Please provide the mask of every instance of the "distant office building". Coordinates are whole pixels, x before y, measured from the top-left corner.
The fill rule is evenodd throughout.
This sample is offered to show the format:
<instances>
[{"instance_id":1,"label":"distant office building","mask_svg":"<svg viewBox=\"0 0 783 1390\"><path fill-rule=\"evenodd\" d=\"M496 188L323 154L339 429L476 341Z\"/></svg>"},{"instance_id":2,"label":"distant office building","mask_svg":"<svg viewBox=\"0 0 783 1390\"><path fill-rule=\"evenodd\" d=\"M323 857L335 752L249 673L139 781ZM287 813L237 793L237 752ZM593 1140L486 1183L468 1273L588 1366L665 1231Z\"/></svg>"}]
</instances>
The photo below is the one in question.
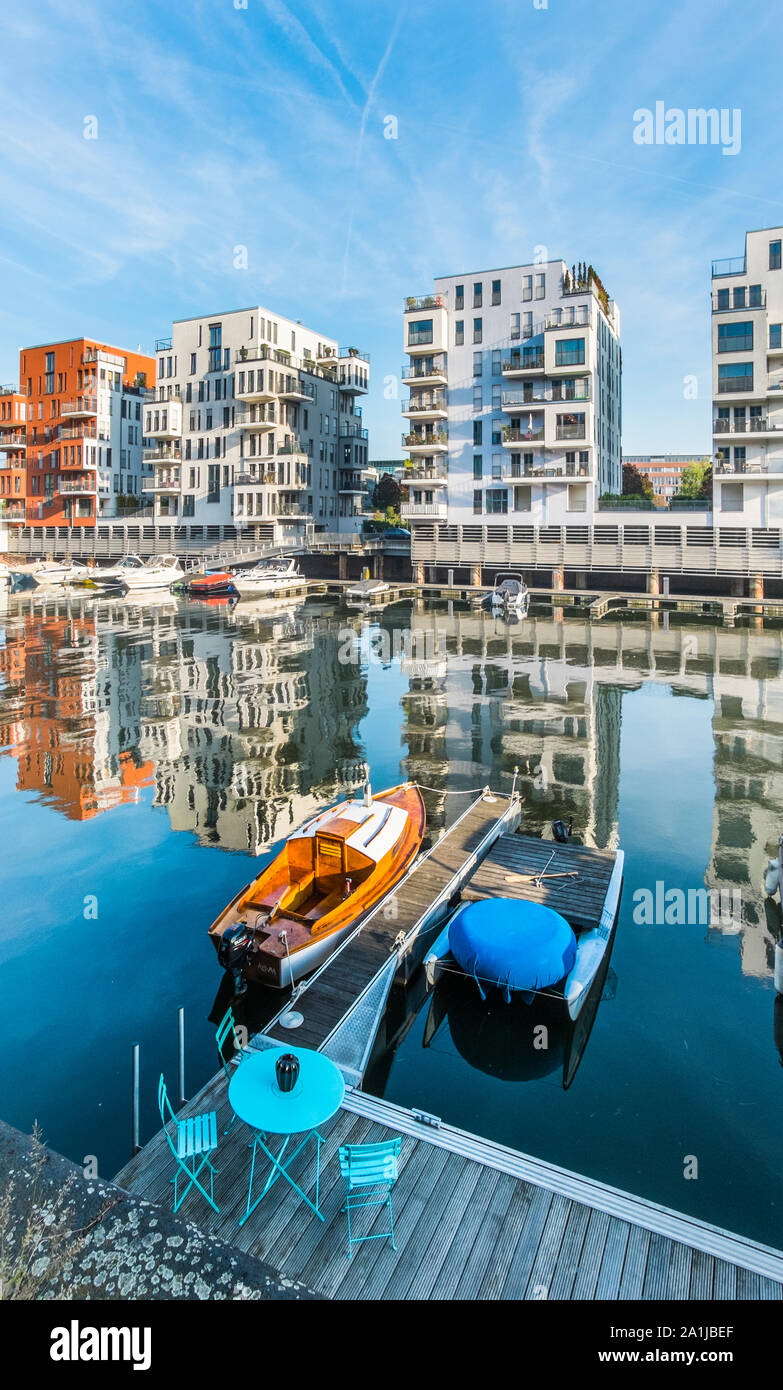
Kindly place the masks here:
<instances>
[{"instance_id":1,"label":"distant office building","mask_svg":"<svg viewBox=\"0 0 783 1390\"><path fill-rule=\"evenodd\" d=\"M155 519L214 525L232 523L270 541L306 536L308 525L316 531L358 530L364 512L368 443L358 399L369 387L369 357L355 349L339 350L337 342L260 306L246 309L174 322L171 338L157 341L157 384L154 400L147 405L145 431L152 444L145 457L155 468L144 489L155 498Z\"/></svg>"},{"instance_id":2,"label":"distant office building","mask_svg":"<svg viewBox=\"0 0 783 1390\"><path fill-rule=\"evenodd\" d=\"M652 486L655 499L662 505L668 502L679 493L683 474L688 467L705 461L705 455L658 454L656 455L623 455L623 464L630 464L639 472L648 476Z\"/></svg>"},{"instance_id":3,"label":"distant office building","mask_svg":"<svg viewBox=\"0 0 783 1390\"><path fill-rule=\"evenodd\" d=\"M721 513L740 513L748 525L765 528L780 525L783 516L783 226L747 232L743 257L712 262L713 425L715 510Z\"/></svg>"}]
</instances>

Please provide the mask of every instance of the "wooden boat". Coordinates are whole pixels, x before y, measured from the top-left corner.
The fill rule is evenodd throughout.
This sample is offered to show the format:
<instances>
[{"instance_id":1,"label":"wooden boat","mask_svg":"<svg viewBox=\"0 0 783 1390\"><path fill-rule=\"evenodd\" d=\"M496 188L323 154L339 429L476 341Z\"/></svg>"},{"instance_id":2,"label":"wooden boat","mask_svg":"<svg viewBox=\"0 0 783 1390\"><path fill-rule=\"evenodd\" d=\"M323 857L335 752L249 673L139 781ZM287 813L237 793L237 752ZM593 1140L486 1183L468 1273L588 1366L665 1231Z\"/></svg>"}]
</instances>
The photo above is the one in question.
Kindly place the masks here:
<instances>
[{"instance_id":1,"label":"wooden boat","mask_svg":"<svg viewBox=\"0 0 783 1390\"><path fill-rule=\"evenodd\" d=\"M237 988L249 979L280 989L296 981L319 965L400 879L419 853L425 826L425 809L419 788L412 782L373 795L368 783L363 798L344 802L311 818L289 837L278 855L253 882L242 889L209 929L222 966L233 973Z\"/></svg>"}]
</instances>

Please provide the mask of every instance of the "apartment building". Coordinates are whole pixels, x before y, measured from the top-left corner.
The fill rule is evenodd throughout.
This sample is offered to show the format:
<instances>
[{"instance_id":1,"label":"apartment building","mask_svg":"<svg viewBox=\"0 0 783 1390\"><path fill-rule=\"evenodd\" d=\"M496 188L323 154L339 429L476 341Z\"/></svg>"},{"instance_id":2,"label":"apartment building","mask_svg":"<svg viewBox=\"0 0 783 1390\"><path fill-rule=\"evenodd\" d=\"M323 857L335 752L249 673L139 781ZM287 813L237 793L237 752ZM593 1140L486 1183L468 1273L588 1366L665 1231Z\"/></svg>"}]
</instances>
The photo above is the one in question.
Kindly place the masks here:
<instances>
[{"instance_id":1,"label":"apartment building","mask_svg":"<svg viewBox=\"0 0 783 1390\"><path fill-rule=\"evenodd\" d=\"M2 385L0 389L0 521L24 524L26 517L27 469L26 460L27 447L26 426L26 398L16 385Z\"/></svg>"},{"instance_id":2,"label":"apartment building","mask_svg":"<svg viewBox=\"0 0 783 1390\"><path fill-rule=\"evenodd\" d=\"M142 402L154 382L155 363L152 358L83 338L20 349L19 402L24 405L24 444L18 446L25 468L24 490L25 512L13 518L32 526L93 525L97 519L115 515L124 498L141 505L142 457ZM1 405L15 398L3 395Z\"/></svg>"},{"instance_id":3,"label":"apartment building","mask_svg":"<svg viewBox=\"0 0 783 1390\"><path fill-rule=\"evenodd\" d=\"M688 468L695 464L704 463L707 455L657 454L623 455L622 464L631 464L640 474L648 476L653 490L654 499L662 506L667 504L679 493L683 475Z\"/></svg>"},{"instance_id":4,"label":"apartment building","mask_svg":"<svg viewBox=\"0 0 783 1390\"><path fill-rule=\"evenodd\" d=\"M304 534L309 526L318 531L356 530L362 523L368 444L359 399L369 388L369 356L353 348L340 352L337 342L260 306L174 322L171 337L157 341L157 387L145 410L146 461L155 471L143 481L145 494L154 498L155 520L181 519L185 524L234 525L240 530L254 530L260 540L279 540Z\"/></svg>"},{"instance_id":5,"label":"apartment building","mask_svg":"<svg viewBox=\"0 0 783 1390\"><path fill-rule=\"evenodd\" d=\"M472 527L506 522L535 528L592 521L599 494L621 490L621 364L619 311L591 266L568 268L563 260L436 278L432 294L406 300L404 315L405 349L410 360L402 375L411 397L401 406L408 423L401 442L412 463L406 474L410 492L402 512L413 528L414 545L434 540L436 523Z\"/></svg>"},{"instance_id":6,"label":"apartment building","mask_svg":"<svg viewBox=\"0 0 783 1390\"><path fill-rule=\"evenodd\" d=\"M747 525L759 528L775 527L783 521L783 226L747 232L743 257L712 262L712 286L714 509L720 514L740 514Z\"/></svg>"}]
</instances>

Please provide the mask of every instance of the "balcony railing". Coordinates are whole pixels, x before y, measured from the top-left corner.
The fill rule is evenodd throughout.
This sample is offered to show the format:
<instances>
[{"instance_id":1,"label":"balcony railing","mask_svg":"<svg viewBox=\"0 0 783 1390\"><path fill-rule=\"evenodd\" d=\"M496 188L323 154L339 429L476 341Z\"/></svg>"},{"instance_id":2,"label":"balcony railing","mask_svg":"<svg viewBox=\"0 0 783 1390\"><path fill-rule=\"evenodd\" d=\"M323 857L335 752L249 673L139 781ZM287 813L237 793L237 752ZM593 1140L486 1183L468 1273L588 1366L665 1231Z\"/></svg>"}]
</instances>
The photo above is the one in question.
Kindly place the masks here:
<instances>
[{"instance_id":1,"label":"balcony railing","mask_svg":"<svg viewBox=\"0 0 783 1390\"><path fill-rule=\"evenodd\" d=\"M405 312L409 312L446 307L446 297L442 295L435 295L429 294L416 297L407 297L405 301Z\"/></svg>"},{"instance_id":2,"label":"balcony railing","mask_svg":"<svg viewBox=\"0 0 783 1390\"><path fill-rule=\"evenodd\" d=\"M86 479L81 482L64 481L60 480L57 486L58 493L64 495L76 495L87 494L94 495L97 491L97 486L95 480L90 480Z\"/></svg>"},{"instance_id":3,"label":"balcony railing","mask_svg":"<svg viewBox=\"0 0 783 1390\"><path fill-rule=\"evenodd\" d=\"M513 409L552 403L588 402L592 399L589 380L576 386L559 389L557 383L553 383L549 389L504 391L502 395L502 409Z\"/></svg>"},{"instance_id":4,"label":"balcony railing","mask_svg":"<svg viewBox=\"0 0 783 1390\"><path fill-rule=\"evenodd\" d=\"M544 355L543 348L526 351L519 349L512 349L501 357L502 372L534 370L544 367Z\"/></svg>"},{"instance_id":5,"label":"balcony railing","mask_svg":"<svg viewBox=\"0 0 783 1390\"><path fill-rule=\"evenodd\" d=\"M745 274L746 262L744 255L742 257L717 260L712 261L712 277L714 278L728 275Z\"/></svg>"},{"instance_id":6,"label":"balcony railing","mask_svg":"<svg viewBox=\"0 0 783 1390\"><path fill-rule=\"evenodd\" d=\"M447 377L447 367L445 355L434 355L431 361L417 362L403 366L401 374L402 380L406 381Z\"/></svg>"},{"instance_id":7,"label":"balcony railing","mask_svg":"<svg viewBox=\"0 0 783 1390\"><path fill-rule=\"evenodd\" d=\"M96 396L85 395L63 402L60 412L61 416L92 415L97 415L98 404Z\"/></svg>"},{"instance_id":8,"label":"balcony railing","mask_svg":"<svg viewBox=\"0 0 783 1390\"><path fill-rule=\"evenodd\" d=\"M718 394L726 394L740 392L744 392L748 393L753 391L753 378L750 376L739 376L737 377L722 377L718 379L718 384L717 388Z\"/></svg>"},{"instance_id":9,"label":"balcony railing","mask_svg":"<svg viewBox=\"0 0 783 1390\"><path fill-rule=\"evenodd\" d=\"M714 434L740 434L762 432L769 432L783 428L783 422L779 424L770 422L766 417L753 417L745 420L735 421L724 419L715 419L714 424Z\"/></svg>"},{"instance_id":10,"label":"balcony railing","mask_svg":"<svg viewBox=\"0 0 783 1390\"><path fill-rule=\"evenodd\" d=\"M118 368L124 370L126 365L126 361L125 357L115 354L109 352L99 348L87 348L82 356L81 360L83 365L94 364L100 362L105 363Z\"/></svg>"},{"instance_id":11,"label":"balcony railing","mask_svg":"<svg viewBox=\"0 0 783 1390\"><path fill-rule=\"evenodd\" d=\"M566 440L582 441L586 439L585 425L561 425L556 427L556 434L555 436L557 440Z\"/></svg>"},{"instance_id":12,"label":"balcony railing","mask_svg":"<svg viewBox=\"0 0 783 1390\"><path fill-rule=\"evenodd\" d=\"M300 455L305 457L309 457L305 448L299 441L287 441L278 445L276 451L277 455L291 456Z\"/></svg>"},{"instance_id":13,"label":"balcony railing","mask_svg":"<svg viewBox=\"0 0 783 1390\"><path fill-rule=\"evenodd\" d=\"M155 344L155 353L170 351L172 348L172 337L156 339Z\"/></svg>"},{"instance_id":14,"label":"balcony railing","mask_svg":"<svg viewBox=\"0 0 783 1390\"><path fill-rule=\"evenodd\" d=\"M274 485L278 481L274 472L261 474L242 472L234 475L234 481L235 485L249 486Z\"/></svg>"},{"instance_id":15,"label":"balcony railing","mask_svg":"<svg viewBox=\"0 0 783 1390\"><path fill-rule=\"evenodd\" d=\"M739 312L758 309L766 307L766 291L760 287L752 296L749 292L747 302L743 291L740 303L735 292L730 303L719 303L721 295L729 296L729 290L712 292L712 313Z\"/></svg>"},{"instance_id":16,"label":"balcony railing","mask_svg":"<svg viewBox=\"0 0 783 1390\"><path fill-rule=\"evenodd\" d=\"M429 398L412 398L408 401L401 402L401 412L405 414L447 412L448 407L446 396L436 395Z\"/></svg>"},{"instance_id":17,"label":"balcony railing","mask_svg":"<svg viewBox=\"0 0 783 1390\"><path fill-rule=\"evenodd\" d=\"M180 446L175 446L168 448L146 449L142 450L142 459L144 463L158 464L170 462L181 462L182 455Z\"/></svg>"},{"instance_id":18,"label":"balcony railing","mask_svg":"<svg viewBox=\"0 0 783 1390\"><path fill-rule=\"evenodd\" d=\"M447 446L448 442L448 436L445 430L440 431L422 432L416 431L402 435L402 442L405 447L414 448L434 447L439 448Z\"/></svg>"},{"instance_id":19,"label":"balcony railing","mask_svg":"<svg viewBox=\"0 0 783 1390\"><path fill-rule=\"evenodd\" d=\"M355 438L364 440L368 440L368 429L354 424L340 425L339 432L339 437L344 438Z\"/></svg>"},{"instance_id":20,"label":"balcony railing","mask_svg":"<svg viewBox=\"0 0 783 1390\"><path fill-rule=\"evenodd\" d=\"M82 426L67 425L60 425L58 433L60 441L64 441L90 439L98 439L98 434L97 425L95 421L89 421Z\"/></svg>"},{"instance_id":21,"label":"balcony railing","mask_svg":"<svg viewBox=\"0 0 783 1390\"><path fill-rule=\"evenodd\" d=\"M297 378L289 376L283 379L278 387L278 394L283 397L292 397L298 399L311 400L315 398L315 388Z\"/></svg>"},{"instance_id":22,"label":"balcony railing","mask_svg":"<svg viewBox=\"0 0 783 1390\"><path fill-rule=\"evenodd\" d=\"M544 436L544 427L541 423L540 425L525 429L508 427L503 428L503 440L504 444L526 444L532 442L543 440Z\"/></svg>"},{"instance_id":23,"label":"balcony railing","mask_svg":"<svg viewBox=\"0 0 783 1390\"><path fill-rule=\"evenodd\" d=\"M416 347L427 346L433 343L434 339L432 328L419 332L414 332L415 325L411 325L409 329L408 340L408 348Z\"/></svg>"},{"instance_id":24,"label":"balcony railing","mask_svg":"<svg viewBox=\"0 0 783 1390\"><path fill-rule=\"evenodd\" d=\"M5 436L0 436L0 451L18 449L25 449L27 443L25 434L17 433L13 433Z\"/></svg>"}]
</instances>

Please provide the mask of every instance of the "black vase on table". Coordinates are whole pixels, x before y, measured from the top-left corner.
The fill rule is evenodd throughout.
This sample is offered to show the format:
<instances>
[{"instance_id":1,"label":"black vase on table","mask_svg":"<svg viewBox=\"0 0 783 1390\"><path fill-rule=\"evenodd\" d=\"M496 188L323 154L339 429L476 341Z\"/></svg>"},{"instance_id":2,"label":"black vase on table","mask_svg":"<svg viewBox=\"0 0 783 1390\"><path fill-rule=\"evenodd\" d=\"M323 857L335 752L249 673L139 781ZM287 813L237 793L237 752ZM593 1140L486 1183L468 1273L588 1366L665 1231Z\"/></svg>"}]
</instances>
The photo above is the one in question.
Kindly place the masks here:
<instances>
[{"instance_id":1,"label":"black vase on table","mask_svg":"<svg viewBox=\"0 0 783 1390\"><path fill-rule=\"evenodd\" d=\"M298 1078L300 1066L298 1058L292 1053L286 1053L277 1059L276 1066L276 1075L279 1088L282 1093L287 1093L293 1091Z\"/></svg>"}]
</instances>

